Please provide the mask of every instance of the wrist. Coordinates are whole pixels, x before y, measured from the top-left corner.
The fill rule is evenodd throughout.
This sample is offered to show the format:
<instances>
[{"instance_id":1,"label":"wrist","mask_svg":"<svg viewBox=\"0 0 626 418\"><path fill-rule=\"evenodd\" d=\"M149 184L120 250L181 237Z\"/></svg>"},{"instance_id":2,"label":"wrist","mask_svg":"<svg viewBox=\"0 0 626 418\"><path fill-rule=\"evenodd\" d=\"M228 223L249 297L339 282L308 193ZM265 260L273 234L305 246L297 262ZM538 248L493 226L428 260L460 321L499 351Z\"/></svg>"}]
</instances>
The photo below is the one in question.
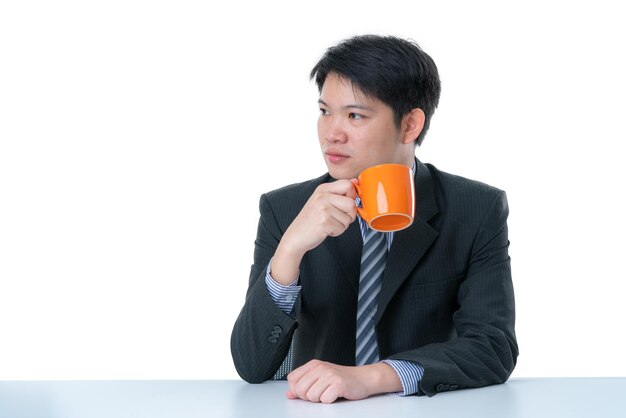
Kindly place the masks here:
<instances>
[{"instance_id":1,"label":"wrist","mask_svg":"<svg viewBox=\"0 0 626 418\"><path fill-rule=\"evenodd\" d=\"M287 257L290 259L294 259L301 260L308 250L301 248L298 244L297 233L295 233L290 229L288 229L283 236L280 241L277 247L275 254L276 255Z\"/></svg>"},{"instance_id":2,"label":"wrist","mask_svg":"<svg viewBox=\"0 0 626 418\"><path fill-rule=\"evenodd\" d=\"M270 276L277 282L283 285L288 285L294 281L298 277L300 264L303 254L289 246L285 245L281 242L277 248L273 258L272 257Z\"/></svg>"},{"instance_id":3,"label":"wrist","mask_svg":"<svg viewBox=\"0 0 626 418\"><path fill-rule=\"evenodd\" d=\"M368 380L370 383L369 391L371 396L376 394L401 392L403 391L403 387L399 377L395 370L388 364L382 362L365 366L365 367L369 369L370 375Z\"/></svg>"}]
</instances>

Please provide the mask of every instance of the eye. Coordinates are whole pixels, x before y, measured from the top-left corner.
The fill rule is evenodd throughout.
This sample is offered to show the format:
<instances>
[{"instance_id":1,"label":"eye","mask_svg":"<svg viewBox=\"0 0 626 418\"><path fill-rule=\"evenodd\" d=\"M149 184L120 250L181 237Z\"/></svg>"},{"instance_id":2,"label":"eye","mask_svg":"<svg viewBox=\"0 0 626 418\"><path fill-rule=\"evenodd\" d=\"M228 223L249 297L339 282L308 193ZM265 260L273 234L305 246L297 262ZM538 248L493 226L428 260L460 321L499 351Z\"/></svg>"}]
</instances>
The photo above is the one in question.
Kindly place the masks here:
<instances>
[{"instance_id":1,"label":"eye","mask_svg":"<svg viewBox=\"0 0 626 418\"><path fill-rule=\"evenodd\" d=\"M321 116L325 116L328 115L328 111L324 108L320 108L319 111L320 109L320 114Z\"/></svg>"},{"instance_id":2,"label":"eye","mask_svg":"<svg viewBox=\"0 0 626 418\"><path fill-rule=\"evenodd\" d=\"M352 112L347 116L351 119L358 120L363 119L363 115L361 115L357 113Z\"/></svg>"}]
</instances>

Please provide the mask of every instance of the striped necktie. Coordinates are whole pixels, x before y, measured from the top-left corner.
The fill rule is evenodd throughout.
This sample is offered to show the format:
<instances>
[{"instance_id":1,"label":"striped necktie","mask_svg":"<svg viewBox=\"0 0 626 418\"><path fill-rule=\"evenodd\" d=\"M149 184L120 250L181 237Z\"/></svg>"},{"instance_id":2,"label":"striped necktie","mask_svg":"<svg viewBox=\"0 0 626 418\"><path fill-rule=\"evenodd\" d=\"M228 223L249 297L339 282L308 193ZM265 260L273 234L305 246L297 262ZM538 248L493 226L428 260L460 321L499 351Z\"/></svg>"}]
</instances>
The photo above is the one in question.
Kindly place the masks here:
<instances>
[{"instance_id":1,"label":"striped necktie","mask_svg":"<svg viewBox=\"0 0 626 418\"><path fill-rule=\"evenodd\" d=\"M374 319L378 306L378 296L381 286L383 273L387 257L387 245L385 233L380 232L367 228L365 235L361 261L361 270L359 282L359 288L357 314L356 339L355 364L358 366L373 363L379 361L379 355L376 337Z\"/></svg>"}]
</instances>

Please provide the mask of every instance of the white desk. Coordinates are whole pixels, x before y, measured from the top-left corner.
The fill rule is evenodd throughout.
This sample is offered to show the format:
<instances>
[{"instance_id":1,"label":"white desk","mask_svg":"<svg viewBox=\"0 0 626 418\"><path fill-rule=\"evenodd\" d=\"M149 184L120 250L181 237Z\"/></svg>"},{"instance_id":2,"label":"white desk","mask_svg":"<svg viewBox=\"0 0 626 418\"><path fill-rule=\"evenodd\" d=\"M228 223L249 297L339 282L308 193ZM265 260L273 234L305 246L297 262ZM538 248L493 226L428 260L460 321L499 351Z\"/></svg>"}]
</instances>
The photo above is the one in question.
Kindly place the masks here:
<instances>
[{"instance_id":1,"label":"white desk","mask_svg":"<svg viewBox=\"0 0 626 418\"><path fill-rule=\"evenodd\" d=\"M380 417L387 418L416 417L443 418L495 417L499 418L584 417L603 418L626 417L626 378L552 378L548 379L513 379L505 384L484 388L441 393L433 397L398 397L391 395L379 396L360 401L342 401L328 405L285 399L286 382L274 382L252 385L239 381L49 381L0 382L0 418L141 418L171 418L270 417L316 417Z\"/></svg>"}]
</instances>

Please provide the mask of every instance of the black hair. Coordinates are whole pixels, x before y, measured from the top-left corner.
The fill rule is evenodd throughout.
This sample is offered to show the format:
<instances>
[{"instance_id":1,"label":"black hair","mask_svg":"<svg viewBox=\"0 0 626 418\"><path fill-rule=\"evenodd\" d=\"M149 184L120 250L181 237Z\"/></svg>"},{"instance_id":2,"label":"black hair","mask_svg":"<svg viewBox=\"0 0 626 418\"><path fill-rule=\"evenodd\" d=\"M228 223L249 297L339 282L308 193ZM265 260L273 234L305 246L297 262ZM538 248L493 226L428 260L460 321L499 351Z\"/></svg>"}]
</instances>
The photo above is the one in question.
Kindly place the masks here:
<instances>
[{"instance_id":1,"label":"black hair","mask_svg":"<svg viewBox=\"0 0 626 418\"><path fill-rule=\"evenodd\" d=\"M312 70L310 76L316 83L320 92L328 74L334 73L348 80L365 95L379 100L392 108L396 125L399 127L403 117L416 107L422 109L426 115L423 129L416 139L416 144L420 146L430 124L430 120L438 104L441 88L437 68L432 58L421 49L416 42L391 36L362 35L347 39L328 49Z\"/></svg>"}]
</instances>

